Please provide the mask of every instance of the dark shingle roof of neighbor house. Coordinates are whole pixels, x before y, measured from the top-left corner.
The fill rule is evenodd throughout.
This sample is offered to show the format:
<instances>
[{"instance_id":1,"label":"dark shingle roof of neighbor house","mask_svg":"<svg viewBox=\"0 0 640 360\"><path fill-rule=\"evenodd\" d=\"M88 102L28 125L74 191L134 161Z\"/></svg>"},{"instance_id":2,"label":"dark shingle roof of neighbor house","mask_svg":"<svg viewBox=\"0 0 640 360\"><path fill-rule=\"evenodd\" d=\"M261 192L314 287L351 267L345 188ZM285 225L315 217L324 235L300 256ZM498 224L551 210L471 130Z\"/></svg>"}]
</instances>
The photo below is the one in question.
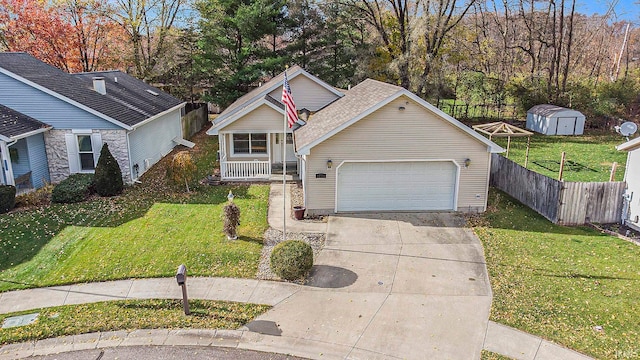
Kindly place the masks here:
<instances>
[{"instance_id":1,"label":"dark shingle roof of neighbor house","mask_svg":"<svg viewBox=\"0 0 640 360\"><path fill-rule=\"evenodd\" d=\"M354 118L380 103L380 102L397 93L403 91L403 88L371 79L367 79L346 92L344 96L320 110L310 118L306 125L299 128L295 133L296 148L299 149L308 145Z\"/></svg>"},{"instance_id":2,"label":"dark shingle roof of neighbor house","mask_svg":"<svg viewBox=\"0 0 640 360\"><path fill-rule=\"evenodd\" d=\"M16 53L6 52L0 54L0 67L16 75L98 112L125 125L133 126L155 115L179 105L183 102L137 79L118 71L70 74L45 63L25 53ZM104 77L106 85L106 96L93 91L93 77ZM159 94L154 96L150 91ZM118 83L114 82L117 76Z\"/></svg>"},{"instance_id":3,"label":"dark shingle roof of neighbor house","mask_svg":"<svg viewBox=\"0 0 640 360\"><path fill-rule=\"evenodd\" d=\"M0 135L10 139L14 137L32 132L41 129L49 128L50 126L19 112L0 104Z\"/></svg>"}]
</instances>

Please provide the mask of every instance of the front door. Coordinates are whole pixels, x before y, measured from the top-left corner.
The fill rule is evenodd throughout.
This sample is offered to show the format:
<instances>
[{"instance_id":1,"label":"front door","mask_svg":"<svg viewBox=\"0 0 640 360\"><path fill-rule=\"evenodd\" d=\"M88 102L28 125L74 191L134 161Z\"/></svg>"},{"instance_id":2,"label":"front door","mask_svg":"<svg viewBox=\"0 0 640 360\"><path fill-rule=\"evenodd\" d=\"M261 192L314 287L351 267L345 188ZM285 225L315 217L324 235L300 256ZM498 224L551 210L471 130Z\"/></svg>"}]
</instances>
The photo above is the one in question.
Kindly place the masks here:
<instances>
[{"instance_id":1,"label":"front door","mask_svg":"<svg viewBox=\"0 0 640 360\"><path fill-rule=\"evenodd\" d=\"M274 157L273 159L274 163L283 163L282 148L282 142L283 134L278 132L275 136L275 144L273 150ZM293 142L293 137L291 133L287 133L286 140L286 162L295 162L296 160Z\"/></svg>"}]
</instances>

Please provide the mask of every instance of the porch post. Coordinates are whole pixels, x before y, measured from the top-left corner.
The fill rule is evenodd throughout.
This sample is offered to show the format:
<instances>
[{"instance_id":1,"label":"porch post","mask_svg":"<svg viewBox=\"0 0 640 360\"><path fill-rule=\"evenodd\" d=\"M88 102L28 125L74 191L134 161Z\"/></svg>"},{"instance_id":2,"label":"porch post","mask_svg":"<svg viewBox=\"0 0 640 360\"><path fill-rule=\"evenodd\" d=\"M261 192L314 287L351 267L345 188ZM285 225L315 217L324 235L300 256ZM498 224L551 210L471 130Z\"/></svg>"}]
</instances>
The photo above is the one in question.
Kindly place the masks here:
<instances>
[{"instance_id":1,"label":"porch post","mask_svg":"<svg viewBox=\"0 0 640 360\"><path fill-rule=\"evenodd\" d=\"M226 176L226 163L225 165L226 157L226 133L219 133L218 135L219 147L219 156L220 174L221 178L227 177Z\"/></svg>"},{"instance_id":2,"label":"porch post","mask_svg":"<svg viewBox=\"0 0 640 360\"><path fill-rule=\"evenodd\" d=\"M2 165L3 171L5 175L6 181L5 181L7 185L11 185L15 186L15 181L10 158L9 149L5 141L0 141L0 150L2 157Z\"/></svg>"}]
</instances>

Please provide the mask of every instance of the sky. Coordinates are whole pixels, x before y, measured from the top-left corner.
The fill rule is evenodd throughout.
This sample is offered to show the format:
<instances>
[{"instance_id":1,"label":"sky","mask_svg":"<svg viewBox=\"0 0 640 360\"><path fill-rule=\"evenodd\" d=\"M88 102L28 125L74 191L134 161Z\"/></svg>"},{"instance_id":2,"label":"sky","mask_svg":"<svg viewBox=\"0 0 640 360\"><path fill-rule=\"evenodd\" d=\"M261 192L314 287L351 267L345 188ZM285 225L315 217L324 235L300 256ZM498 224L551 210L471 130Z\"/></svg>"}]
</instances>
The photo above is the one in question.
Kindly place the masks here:
<instances>
[{"instance_id":1,"label":"sky","mask_svg":"<svg viewBox=\"0 0 640 360\"><path fill-rule=\"evenodd\" d=\"M618 20L629 21L638 25L640 25L640 5L639 0L577 0L576 6L578 12L589 14L597 13L602 15L606 13L613 1L615 4L614 11L617 16Z\"/></svg>"}]
</instances>

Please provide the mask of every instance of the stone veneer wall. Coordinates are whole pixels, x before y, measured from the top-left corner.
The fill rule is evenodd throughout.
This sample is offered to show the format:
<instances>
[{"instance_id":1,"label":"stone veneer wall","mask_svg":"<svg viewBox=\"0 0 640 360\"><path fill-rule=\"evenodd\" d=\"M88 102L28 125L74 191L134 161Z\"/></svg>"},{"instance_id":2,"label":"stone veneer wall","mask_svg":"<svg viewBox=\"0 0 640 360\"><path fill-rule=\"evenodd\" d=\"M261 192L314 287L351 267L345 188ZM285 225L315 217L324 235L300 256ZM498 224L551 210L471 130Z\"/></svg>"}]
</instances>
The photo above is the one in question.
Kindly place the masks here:
<instances>
[{"instance_id":1,"label":"stone veneer wall","mask_svg":"<svg viewBox=\"0 0 640 360\"><path fill-rule=\"evenodd\" d=\"M45 132L45 142L51 180L52 183L58 183L68 177L70 173L65 137L65 134L72 133L72 130L59 130L56 129ZM100 133L102 138L102 143L109 143L109 149L118 162L122 172L124 183L131 183L129 153L128 155L127 135L125 130L93 130L94 133Z\"/></svg>"}]
</instances>

